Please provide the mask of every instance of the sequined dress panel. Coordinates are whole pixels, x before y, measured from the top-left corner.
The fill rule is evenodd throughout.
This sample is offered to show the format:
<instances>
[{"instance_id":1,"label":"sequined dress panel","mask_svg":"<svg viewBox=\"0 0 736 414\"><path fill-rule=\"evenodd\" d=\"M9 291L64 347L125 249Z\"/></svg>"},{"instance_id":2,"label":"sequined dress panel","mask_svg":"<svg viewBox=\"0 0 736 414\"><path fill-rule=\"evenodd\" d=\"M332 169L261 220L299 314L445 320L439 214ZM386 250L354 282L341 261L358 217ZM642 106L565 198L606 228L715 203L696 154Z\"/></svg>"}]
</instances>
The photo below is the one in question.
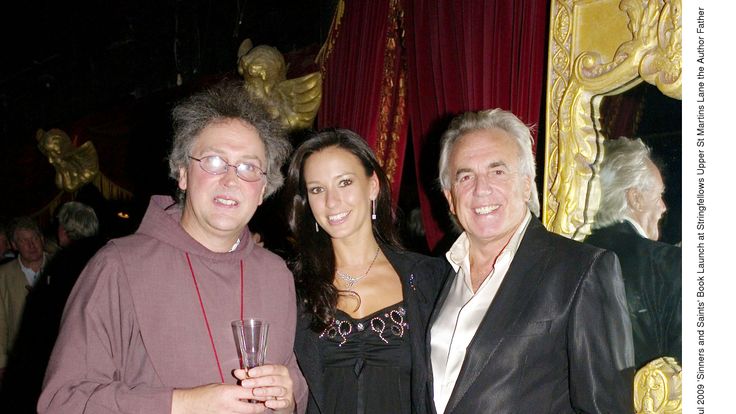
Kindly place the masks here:
<instances>
[{"instance_id":1,"label":"sequined dress panel","mask_svg":"<svg viewBox=\"0 0 736 414\"><path fill-rule=\"evenodd\" d=\"M325 412L334 414L353 413L361 414L410 413L411 354L408 339L408 327L404 303L400 302L360 319L354 319L338 309L335 322L323 332L320 338L326 343L321 347L322 359L324 363L324 380L326 385Z\"/></svg>"}]
</instances>

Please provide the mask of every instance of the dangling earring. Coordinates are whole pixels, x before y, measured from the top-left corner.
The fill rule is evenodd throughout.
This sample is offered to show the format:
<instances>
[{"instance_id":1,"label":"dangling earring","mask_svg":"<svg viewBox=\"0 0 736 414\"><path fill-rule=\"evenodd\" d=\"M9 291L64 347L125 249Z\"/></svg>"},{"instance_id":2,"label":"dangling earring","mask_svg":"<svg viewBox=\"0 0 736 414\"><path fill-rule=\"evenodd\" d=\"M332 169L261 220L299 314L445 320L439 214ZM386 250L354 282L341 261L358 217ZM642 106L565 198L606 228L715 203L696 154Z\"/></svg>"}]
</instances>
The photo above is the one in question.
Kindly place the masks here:
<instances>
[{"instance_id":1,"label":"dangling earring","mask_svg":"<svg viewBox=\"0 0 736 414\"><path fill-rule=\"evenodd\" d=\"M317 222L315 220L315 232L319 232L319 227Z\"/></svg>"},{"instance_id":2,"label":"dangling earring","mask_svg":"<svg viewBox=\"0 0 736 414\"><path fill-rule=\"evenodd\" d=\"M372 214L371 216L372 220L376 220L376 199L372 199L371 201L372 205Z\"/></svg>"}]
</instances>

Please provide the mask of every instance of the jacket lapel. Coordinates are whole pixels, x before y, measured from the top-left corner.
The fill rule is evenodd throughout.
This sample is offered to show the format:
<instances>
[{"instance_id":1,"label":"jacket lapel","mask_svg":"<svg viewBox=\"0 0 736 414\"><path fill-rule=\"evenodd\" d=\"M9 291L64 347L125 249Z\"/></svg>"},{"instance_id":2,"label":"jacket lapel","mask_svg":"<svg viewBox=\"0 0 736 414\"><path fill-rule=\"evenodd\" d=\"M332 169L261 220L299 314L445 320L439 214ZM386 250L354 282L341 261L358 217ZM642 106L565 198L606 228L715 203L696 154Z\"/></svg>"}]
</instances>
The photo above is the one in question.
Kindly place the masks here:
<instances>
[{"instance_id":1,"label":"jacket lapel","mask_svg":"<svg viewBox=\"0 0 736 414\"><path fill-rule=\"evenodd\" d=\"M464 362L445 410L446 413L451 413L487 365L498 348L504 340L507 331L522 315L544 275L543 269L548 257L546 240L548 235L538 219L532 218L506 275L495 297L467 348Z\"/></svg>"},{"instance_id":2,"label":"jacket lapel","mask_svg":"<svg viewBox=\"0 0 736 414\"><path fill-rule=\"evenodd\" d=\"M415 278L413 272L415 265L415 261L407 255L398 253L389 247L384 245L382 251L398 275L401 281L404 304L407 311L407 321L409 325L409 329L416 329L421 321L419 317L418 309L422 306L426 306L427 297L422 285L416 281L422 278ZM423 346L423 344L417 342L414 335L410 335L411 345L415 350L417 346ZM426 379L422 378L422 381Z\"/></svg>"}]
</instances>

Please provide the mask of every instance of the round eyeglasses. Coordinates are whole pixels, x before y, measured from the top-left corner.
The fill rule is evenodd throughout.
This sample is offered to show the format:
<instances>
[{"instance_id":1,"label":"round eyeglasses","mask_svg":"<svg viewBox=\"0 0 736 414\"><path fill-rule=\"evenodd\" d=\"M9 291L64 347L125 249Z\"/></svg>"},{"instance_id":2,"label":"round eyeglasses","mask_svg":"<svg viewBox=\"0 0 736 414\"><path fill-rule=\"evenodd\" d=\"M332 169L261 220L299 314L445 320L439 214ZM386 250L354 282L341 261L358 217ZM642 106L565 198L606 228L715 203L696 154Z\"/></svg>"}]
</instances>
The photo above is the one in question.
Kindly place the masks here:
<instances>
[{"instance_id":1,"label":"round eyeglasses","mask_svg":"<svg viewBox=\"0 0 736 414\"><path fill-rule=\"evenodd\" d=\"M227 172L229 167L233 167L238 178L248 182L256 182L266 175L264 171L257 166L250 163L244 162L235 165L227 163L222 157L215 155L198 158L190 156L188 157L191 159L198 162L202 170L210 174L217 175L221 175Z\"/></svg>"}]
</instances>

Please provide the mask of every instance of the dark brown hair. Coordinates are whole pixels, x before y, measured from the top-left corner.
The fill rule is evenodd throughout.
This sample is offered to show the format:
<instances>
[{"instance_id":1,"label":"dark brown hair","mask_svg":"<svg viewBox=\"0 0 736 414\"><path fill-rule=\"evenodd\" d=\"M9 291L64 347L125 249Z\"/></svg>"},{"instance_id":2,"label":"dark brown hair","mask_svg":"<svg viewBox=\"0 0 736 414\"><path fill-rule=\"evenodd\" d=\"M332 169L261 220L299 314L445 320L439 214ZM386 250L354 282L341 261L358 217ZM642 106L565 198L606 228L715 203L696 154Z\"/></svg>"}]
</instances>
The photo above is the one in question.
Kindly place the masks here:
<instances>
[{"instance_id":1,"label":"dark brown hair","mask_svg":"<svg viewBox=\"0 0 736 414\"><path fill-rule=\"evenodd\" d=\"M330 147L341 148L355 155L360 161L368 177L375 173L379 182L379 191L376 201L376 219L372 224L374 235L379 242L399 248L399 243L395 223L395 216L392 206L389 181L368 144L358 134L346 129L328 129L314 134L295 151L290 165L286 182L286 200L292 200L288 217L289 225L294 241L295 257L291 264L298 296L307 313L311 314L313 329L320 330L329 324L334 318L338 298L341 292L334 286L335 259L330 236L325 231L315 232L315 220L308 202L307 190L303 175L304 164L311 155Z\"/></svg>"}]
</instances>

